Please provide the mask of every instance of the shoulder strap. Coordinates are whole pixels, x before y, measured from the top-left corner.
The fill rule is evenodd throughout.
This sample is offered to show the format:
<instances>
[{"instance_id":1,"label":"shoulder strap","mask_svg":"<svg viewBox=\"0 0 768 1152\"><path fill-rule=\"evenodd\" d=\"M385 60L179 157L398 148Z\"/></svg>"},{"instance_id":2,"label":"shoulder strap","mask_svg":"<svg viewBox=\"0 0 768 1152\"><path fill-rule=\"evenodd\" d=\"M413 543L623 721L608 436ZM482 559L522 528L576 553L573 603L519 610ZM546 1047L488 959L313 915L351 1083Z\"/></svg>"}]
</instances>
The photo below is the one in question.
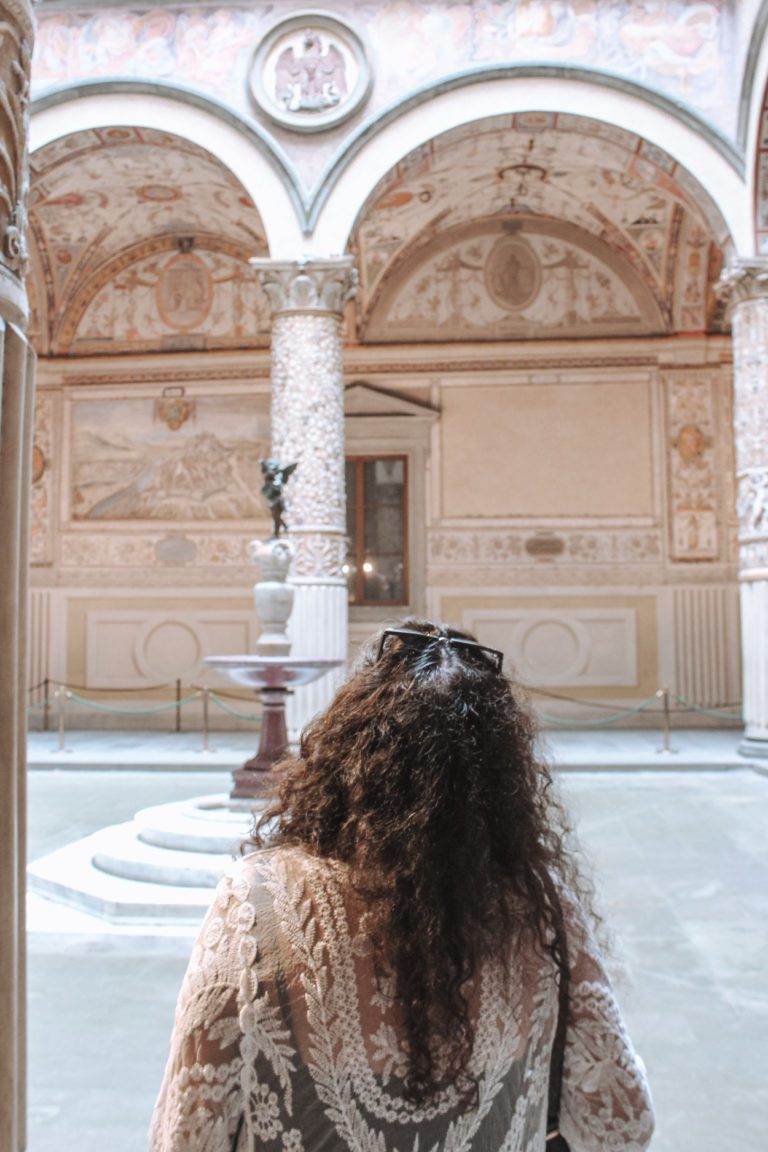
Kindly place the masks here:
<instances>
[{"instance_id":1,"label":"shoulder strap","mask_svg":"<svg viewBox=\"0 0 768 1152\"><path fill-rule=\"evenodd\" d=\"M554 1136L558 1133L559 1123L565 1050L568 1021L570 973L567 936L561 904L556 893L551 893L554 900L555 924L555 938L552 949L558 965L558 1018L551 1052L547 1115L547 1137Z\"/></svg>"}]
</instances>

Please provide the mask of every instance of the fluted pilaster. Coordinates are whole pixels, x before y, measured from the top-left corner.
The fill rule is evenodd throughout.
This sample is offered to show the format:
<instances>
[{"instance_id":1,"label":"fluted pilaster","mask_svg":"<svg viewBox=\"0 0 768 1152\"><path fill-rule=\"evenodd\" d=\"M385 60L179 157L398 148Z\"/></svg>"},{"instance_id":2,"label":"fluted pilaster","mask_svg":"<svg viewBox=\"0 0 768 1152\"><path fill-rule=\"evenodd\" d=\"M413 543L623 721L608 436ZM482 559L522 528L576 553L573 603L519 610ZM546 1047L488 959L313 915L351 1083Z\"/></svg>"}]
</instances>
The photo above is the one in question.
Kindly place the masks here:
<instances>
[{"instance_id":1,"label":"fluted pilaster","mask_svg":"<svg viewBox=\"0 0 768 1152\"><path fill-rule=\"evenodd\" d=\"M271 452L282 464L297 461L299 466L286 489L286 519L295 553L290 580L297 588L291 623L292 654L309 657L327 656L347 659L347 590L342 568L345 557L344 411L342 348L342 314L345 303L355 292L356 274L351 256L332 259L295 262L252 260L272 309L272 353ZM329 701L339 677L327 676L298 694L291 715L292 727L299 727Z\"/></svg>"}]
</instances>

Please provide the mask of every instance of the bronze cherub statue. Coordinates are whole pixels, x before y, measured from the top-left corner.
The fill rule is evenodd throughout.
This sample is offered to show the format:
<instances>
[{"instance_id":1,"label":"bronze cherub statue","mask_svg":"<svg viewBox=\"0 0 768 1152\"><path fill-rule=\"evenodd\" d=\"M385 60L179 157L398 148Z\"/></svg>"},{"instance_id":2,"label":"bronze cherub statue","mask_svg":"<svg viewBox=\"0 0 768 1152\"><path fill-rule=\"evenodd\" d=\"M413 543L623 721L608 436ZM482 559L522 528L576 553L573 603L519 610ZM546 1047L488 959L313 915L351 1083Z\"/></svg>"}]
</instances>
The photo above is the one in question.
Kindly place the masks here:
<instances>
[{"instance_id":1,"label":"bronze cherub statue","mask_svg":"<svg viewBox=\"0 0 768 1152\"><path fill-rule=\"evenodd\" d=\"M284 495L284 489L287 482L297 467L297 462L282 467L278 461L271 459L261 459L260 465L264 481L261 491L270 509L273 522L273 538L279 538L281 529L287 532L287 527L284 517L285 506Z\"/></svg>"}]
</instances>

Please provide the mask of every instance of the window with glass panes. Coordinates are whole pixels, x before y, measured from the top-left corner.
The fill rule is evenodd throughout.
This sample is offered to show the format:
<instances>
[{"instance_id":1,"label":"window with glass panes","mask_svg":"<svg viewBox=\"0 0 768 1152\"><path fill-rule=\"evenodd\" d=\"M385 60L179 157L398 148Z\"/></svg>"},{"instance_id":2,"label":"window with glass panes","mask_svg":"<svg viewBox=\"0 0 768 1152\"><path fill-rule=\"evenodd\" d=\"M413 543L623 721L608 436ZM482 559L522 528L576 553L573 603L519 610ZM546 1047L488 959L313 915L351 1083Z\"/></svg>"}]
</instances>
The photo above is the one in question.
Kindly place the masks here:
<instances>
[{"instance_id":1,"label":"window with glass panes","mask_svg":"<svg viewBox=\"0 0 768 1152\"><path fill-rule=\"evenodd\" d=\"M357 605L400 605L408 603L407 552L407 457L393 456L355 456L346 459L347 521L347 557L345 567L349 593L349 603Z\"/></svg>"}]
</instances>

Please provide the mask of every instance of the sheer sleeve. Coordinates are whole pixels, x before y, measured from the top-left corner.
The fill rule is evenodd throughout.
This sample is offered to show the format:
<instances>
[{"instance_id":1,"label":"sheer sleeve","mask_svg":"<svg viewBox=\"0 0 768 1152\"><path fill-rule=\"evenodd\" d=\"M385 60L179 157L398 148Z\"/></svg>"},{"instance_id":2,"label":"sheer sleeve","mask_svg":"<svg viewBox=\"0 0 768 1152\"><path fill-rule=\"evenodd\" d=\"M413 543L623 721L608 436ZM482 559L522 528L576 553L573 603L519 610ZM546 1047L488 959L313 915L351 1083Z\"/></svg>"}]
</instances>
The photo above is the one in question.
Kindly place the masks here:
<instances>
[{"instance_id":1,"label":"sheer sleeve","mask_svg":"<svg viewBox=\"0 0 768 1152\"><path fill-rule=\"evenodd\" d=\"M242 1051L238 993L241 968L243 908L249 908L238 897L238 881L226 876L220 883L195 944L176 1007L170 1054L150 1127L149 1152L233 1152L243 1127L242 1072Z\"/></svg>"},{"instance_id":2,"label":"sheer sleeve","mask_svg":"<svg viewBox=\"0 0 768 1152\"><path fill-rule=\"evenodd\" d=\"M566 1042L560 1123L561 1129L573 1152L643 1152L649 1145L654 1127L653 1107L643 1064L633 1048L596 943L578 911L569 917L569 938L571 973L569 1024Z\"/></svg>"}]
</instances>

